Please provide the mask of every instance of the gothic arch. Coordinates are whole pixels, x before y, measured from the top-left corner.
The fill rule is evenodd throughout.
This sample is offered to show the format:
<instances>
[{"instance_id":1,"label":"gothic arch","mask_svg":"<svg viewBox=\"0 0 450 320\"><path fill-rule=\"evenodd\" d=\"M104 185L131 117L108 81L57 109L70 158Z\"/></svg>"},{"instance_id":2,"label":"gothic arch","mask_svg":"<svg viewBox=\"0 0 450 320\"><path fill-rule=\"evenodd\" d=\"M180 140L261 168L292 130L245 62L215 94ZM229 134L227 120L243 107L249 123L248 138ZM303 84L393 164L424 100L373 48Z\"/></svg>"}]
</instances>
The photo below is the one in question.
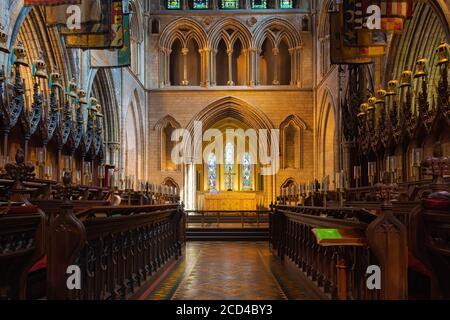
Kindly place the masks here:
<instances>
[{"instance_id":1,"label":"gothic arch","mask_svg":"<svg viewBox=\"0 0 450 320\"><path fill-rule=\"evenodd\" d=\"M181 167L173 165L169 160L171 156L170 151L173 147L174 144L171 140L171 136L172 130L175 130L181 128L180 123L171 116L167 115L162 118L156 123L155 128L157 132L160 145L159 152L160 150L160 158L159 169L163 171L167 170L174 171L179 171ZM168 133L167 129L170 129Z\"/></svg>"},{"instance_id":2,"label":"gothic arch","mask_svg":"<svg viewBox=\"0 0 450 320\"><path fill-rule=\"evenodd\" d=\"M436 58L435 50L441 41L446 39L447 43L450 39L450 29L445 18L443 11L448 10L448 6L441 6L435 1L426 2L415 2L414 8L413 17L406 22L404 30L401 34L395 35L391 44L387 61L393 62L388 64L384 76L384 81L386 82L392 79L398 79L403 71L407 69L414 70L415 64L418 57L424 57L429 59L428 66L435 66L437 57ZM435 82L438 76L437 72L438 68L431 68L431 73L429 76L430 83Z\"/></svg>"},{"instance_id":3,"label":"gothic arch","mask_svg":"<svg viewBox=\"0 0 450 320\"><path fill-rule=\"evenodd\" d=\"M304 132L307 128L306 123L297 115L289 115L280 125L280 146L282 153L281 157L282 161L281 167L285 169L289 168L298 169L303 168L304 160ZM293 128L295 132L291 132Z\"/></svg>"},{"instance_id":4,"label":"gothic arch","mask_svg":"<svg viewBox=\"0 0 450 320\"><path fill-rule=\"evenodd\" d=\"M198 44L200 49L207 48L207 38L206 34L200 24L193 19L185 18L180 18L173 21L165 27L161 34L159 43L160 49L170 49L171 45L172 45L176 38L181 39L183 44L187 44L187 41L194 38Z\"/></svg>"},{"instance_id":5,"label":"gothic arch","mask_svg":"<svg viewBox=\"0 0 450 320\"><path fill-rule=\"evenodd\" d=\"M247 126L248 128L252 128L256 130L263 129L270 130L275 128L270 118L257 108L241 99L229 96L218 100L210 104L205 108L194 116L189 123L186 128L193 136L195 122L202 122L203 126L203 130L210 128L223 119L228 118L233 118ZM269 136L267 143L259 147L263 148L270 147L271 144ZM192 141L194 145L201 145L202 141Z\"/></svg>"},{"instance_id":6,"label":"gothic arch","mask_svg":"<svg viewBox=\"0 0 450 320\"><path fill-rule=\"evenodd\" d=\"M179 184L171 177L167 177L163 180L162 185L165 186L174 187L179 191L180 189Z\"/></svg>"},{"instance_id":7,"label":"gothic arch","mask_svg":"<svg viewBox=\"0 0 450 320\"><path fill-rule=\"evenodd\" d=\"M247 85L250 81L250 67L251 63L249 51L252 47L251 42L252 36L248 28L239 21L233 18L225 18L214 25L208 33L208 46L212 53L211 55L212 83L223 85ZM223 75L220 79L217 75Z\"/></svg>"},{"instance_id":8,"label":"gothic arch","mask_svg":"<svg viewBox=\"0 0 450 320\"><path fill-rule=\"evenodd\" d=\"M189 61L187 57L189 45L193 40L198 47L199 61L199 66L203 66L207 60L208 51L207 48L207 37L201 26L194 20L186 18L179 18L165 27L161 34L159 43L160 55L160 87L171 86L171 61L172 47L177 40L181 43L181 49L180 53L183 54L183 58L180 62L183 69L183 79L179 84L189 85L189 81L187 75L187 69ZM200 74L197 76L200 80L200 85L204 85L207 81L206 80L207 76L204 69L200 67ZM198 54L192 52L189 54Z\"/></svg>"},{"instance_id":9,"label":"gothic arch","mask_svg":"<svg viewBox=\"0 0 450 320\"><path fill-rule=\"evenodd\" d=\"M46 68L49 75L56 67L62 78L64 87L66 85L71 73L69 69L70 65L67 62L67 52L60 40L60 36L56 27L47 27L45 23L45 19L41 8L37 7L31 8L22 8L19 15L21 18L17 20L13 28L14 32L11 38L11 52L13 52L14 46L21 42L27 52L26 60L31 68L33 62L39 55L42 51L43 59L47 64ZM34 83L31 74L31 70L26 72L22 72L22 76L25 80L25 88L32 89ZM48 84L44 83L43 89L49 91ZM9 71L11 66L9 64Z\"/></svg>"},{"instance_id":10,"label":"gothic arch","mask_svg":"<svg viewBox=\"0 0 450 320\"><path fill-rule=\"evenodd\" d=\"M136 89L131 97L123 119L124 123L122 133L124 143L124 147L122 151L122 161L125 172L129 175L134 175L136 179L142 179L145 171L145 142L143 129L144 127L144 120L140 98Z\"/></svg>"},{"instance_id":11,"label":"gothic arch","mask_svg":"<svg viewBox=\"0 0 450 320\"><path fill-rule=\"evenodd\" d=\"M292 23L287 20L279 18L270 18L260 23L254 31L254 47L260 49L266 37L272 38L274 42L277 46L282 39L286 39L290 49L302 46L303 42L300 34Z\"/></svg>"},{"instance_id":12,"label":"gothic arch","mask_svg":"<svg viewBox=\"0 0 450 320\"><path fill-rule=\"evenodd\" d=\"M263 46L266 40L271 42L276 57L280 51L280 49L283 45L283 41L286 44L289 57L277 58L274 61L276 70L272 84L280 84L280 78L286 78L279 74L286 69L279 66L280 61L286 61L290 60L287 68L290 69L289 80L284 83L281 80L281 84L300 85L302 76L302 48L303 42L300 34L292 23L284 19L278 18L269 18L261 23L254 31L254 36L253 43L254 49L257 53L256 57L259 57L263 51ZM257 84L261 84L261 72L262 68L261 63L261 59L256 59L255 64L255 78Z\"/></svg>"},{"instance_id":13,"label":"gothic arch","mask_svg":"<svg viewBox=\"0 0 450 320\"><path fill-rule=\"evenodd\" d=\"M101 107L101 111L104 116L103 127L104 125L104 141L107 146L107 151L109 164L118 164L117 152L120 146L120 123L118 106L114 88L115 87L111 70L103 69L99 69L95 74L90 92L93 97L97 98Z\"/></svg>"},{"instance_id":14,"label":"gothic arch","mask_svg":"<svg viewBox=\"0 0 450 320\"><path fill-rule=\"evenodd\" d=\"M142 11L142 9L139 1L134 0L129 3L131 13L130 18L130 30L131 52L131 69L135 74L139 76L142 70L142 45L144 38Z\"/></svg>"},{"instance_id":15,"label":"gothic arch","mask_svg":"<svg viewBox=\"0 0 450 320\"><path fill-rule=\"evenodd\" d=\"M318 160L318 177L324 177L328 175L333 177L338 166L337 164L339 159L339 144L337 140L338 138L338 121L335 101L329 89L327 88L321 102L318 112L317 132Z\"/></svg>"},{"instance_id":16,"label":"gothic arch","mask_svg":"<svg viewBox=\"0 0 450 320\"><path fill-rule=\"evenodd\" d=\"M136 41L140 43L143 42L144 38L143 25L143 11L140 2L136 0L132 0L134 1L130 1L130 9L131 13L130 30L132 36Z\"/></svg>"},{"instance_id":17,"label":"gothic arch","mask_svg":"<svg viewBox=\"0 0 450 320\"><path fill-rule=\"evenodd\" d=\"M329 11L333 8L334 4L334 0L324 0L321 8L319 16L318 33L320 61L320 72L322 76L325 76L326 74L332 67L330 59L330 32Z\"/></svg>"},{"instance_id":18,"label":"gothic arch","mask_svg":"<svg viewBox=\"0 0 450 320\"><path fill-rule=\"evenodd\" d=\"M210 30L208 33L208 42L210 50L217 50L220 40L224 39L228 49L232 50L234 44L238 38L241 42L244 48L248 50L252 47L252 36L250 30L246 26L236 19L232 18L225 18L216 23Z\"/></svg>"},{"instance_id":19,"label":"gothic arch","mask_svg":"<svg viewBox=\"0 0 450 320\"><path fill-rule=\"evenodd\" d=\"M289 188L293 186L297 189L298 185L298 184L294 178L290 177L289 177L282 183L280 187L280 191L285 188Z\"/></svg>"}]
</instances>

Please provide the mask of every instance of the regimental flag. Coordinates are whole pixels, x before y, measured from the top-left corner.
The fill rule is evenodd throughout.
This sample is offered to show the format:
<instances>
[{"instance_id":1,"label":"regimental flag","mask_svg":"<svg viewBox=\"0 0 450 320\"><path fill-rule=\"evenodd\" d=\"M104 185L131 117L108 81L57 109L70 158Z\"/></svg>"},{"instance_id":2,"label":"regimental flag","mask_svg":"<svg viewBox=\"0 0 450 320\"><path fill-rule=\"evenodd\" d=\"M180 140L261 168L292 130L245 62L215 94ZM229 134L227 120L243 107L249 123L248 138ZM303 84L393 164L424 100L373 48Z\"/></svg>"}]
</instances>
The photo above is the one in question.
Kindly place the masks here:
<instances>
[{"instance_id":1,"label":"regimental flag","mask_svg":"<svg viewBox=\"0 0 450 320\"><path fill-rule=\"evenodd\" d=\"M380 30L369 30L366 25L367 15L367 9L369 5L379 2L379 0L363 0L359 1L355 0L345 0L342 7L343 13L344 41L344 45L348 47L371 46L385 46L387 41L386 34Z\"/></svg>"},{"instance_id":2,"label":"regimental flag","mask_svg":"<svg viewBox=\"0 0 450 320\"><path fill-rule=\"evenodd\" d=\"M130 35L129 20L130 18L128 14L123 15L124 42L124 46L120 49L102 50L90 50L90 66L93 68L106 68L127 67L131 65L131 44Z\"/></svg>"},{"instance_id":3,"label":"regimental flag","mask_svg":"<svg viewBox=\"0 0 450 320\"><path fill-rule=\"evenodd\" d=\"M382 44L383 41L378 44L376 42L381 39L381 32L386 31L402 31L404 26L404 19L412 16L413 5L411 0L343 0L343 6L345 21L346 34L345 41L348 46L369 45L372 40L372 45L377 45ZM370 5L377 5L381 10L381 30L369 30L366 25L367 19L371 14L370 10L368 10ZM350 33L351 30L354 31L355 37ZM384 46L386 43L386 38L384 38ZM371 35L375 38L370 40Z\"/></svg>"},{"instance_id":4,"label":"regimental flag","mask_svg":"<svg viewBox=\"0 0 450 320\"><path fill-rule=\"evenodd\" d=\"M60 29L61 34L65 35L76 34L99 34L110 33L111 29L111 11L112 13L111 5L111 1L101 1L101 17L100 21L96 22L97 21L82 23L80 26L80 28L70 29L65 25L62 25Z\"/></svg>"},{"instance_id":5,"label":"regimental flag","mask_svg":"<svg viewBox=\"0 0 450 320\"><path fill-rule=\"evenodd\" d=\"M412 10L413 6L411 0L384 0L382 1L381 2L381 14L383 18L388 17L397 17L408 18L412 17Z\"/></svg>"},{"instance_id":6,"label":"regimental flag","mask_svg":"<svg viewBox=\"0 0 450 320\"><path fill-rule=\"evenodd\" d=\"M57 0L50 0L46 1L39 1L41 5L44 5L45 13L46 24L50 26L57 25L67 25L68 20L72 15L74 11L70 10L70 6L77 5L80 7L80 23L82 24L96 22L101 22L102 16L102 2L108 2L110 1L92 0L69 0L65 1ZM38 2L33 0L28 0L28 2Z\"/></svg>"},{"instance_id":7,"label":"regimental flag","mask_svg":"<svg viewBox=\"0 0 450 320\"><path fill-rule=\"evenodd\" d=\"M110 17L110 32L106 33L99 33L65 34L65 45L70 48L93 49L118 49L124 46L123 11L123 1L114 0L110 2L110 8L111 12Z\"/></svg>"},{"instance_id":8,"label":"regimental flag","mask_svg":"<svg viewBox=\"0 0 450 320\"><path fill-rule=\"evenodd\" d=\"M341 12L330 12L330 47L331 51L330 56L332 64L366 64L372 62L371 58L376 56L385 55L385 46L346 46L344 41L345 37L343 16Z\"/></svg>"},{"instance_id":9,"label":"regimental flag","mask_svg":"<svg viewBox=\"0 0 450 320\"><path fill-rule=\"evenodd\" d=\"M332 64L364 64L372 62L370 58L361 57L357 57L353 51L358 48L349 48L344 46L343 41L343 29L341 21L341 16L339 12L329 12L330 22L330 59Z\"/></svg>"},{"instance_id":10,"label":"regimental flag","mask_svg":"<svg viewBox=\"0 0 450 320\"><path fill-rule=\"evenodd\" d=\"M385 17L387 18L382 18L381 22L381 26L382 30L389 31L395 31L400 32L403 30L404 26L404 18L396 17Z\"/></svg>"}]
</instances>

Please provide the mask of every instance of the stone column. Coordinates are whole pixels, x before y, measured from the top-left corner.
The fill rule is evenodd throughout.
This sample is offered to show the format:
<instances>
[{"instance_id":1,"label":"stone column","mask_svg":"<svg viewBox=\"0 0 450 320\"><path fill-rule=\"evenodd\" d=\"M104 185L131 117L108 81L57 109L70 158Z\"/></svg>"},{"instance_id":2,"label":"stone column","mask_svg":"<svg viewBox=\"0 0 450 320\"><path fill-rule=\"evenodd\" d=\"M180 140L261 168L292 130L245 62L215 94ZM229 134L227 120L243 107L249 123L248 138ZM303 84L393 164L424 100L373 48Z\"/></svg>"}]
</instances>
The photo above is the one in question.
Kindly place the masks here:
<instances>
[{"instance_id":1,"label":"stone column","mask_svg":"<svg viewBox=\"0 0 450 320\"><path fill-rule=\"evenodd\" d=\"M245 66L245 78L243 83L244 85L248 85L250 77L249 60L249 51L246 49L242 49L242 52L244 56Z\"/></svg>"},{"instance_id":2,"label":"stone column","mask_svg":"<svg viewBox=\"0 0 450 320\"><path fill-rule=\"evenodd\" d=\"M257 51L255 48L252 48L248 49L248 75L249 73L248 82L248 86L252 86L256 85L257 78L256 69L257 65L256 52Z\"/></svg>"},{"instance_id":3,"label":"stone column","mask_svg":"<svg viewBox=\"0 0 450 320\"><path fill-rule=\"evenodd\" d=\"M262 51L263 50L257 49L256 48L255 57L255 83L256 85L260 85L261 84L260 73L260 64L259 57Z\"/></svg>"},{"instance_id":4,"label":"stone column","mask_svg":"<svg viewBox=\"0 0 450 320\"><path fill-rule=\"evenodd\" d=\"M297 83L297 56L295 53L295 48L291 48L290 50L289 48L289 54L291 57L291 83L290 81L291 86L295 86Z\"/></svg>"},{"instance_id":5,"label":"stone column","mask_svg":"<svg viewBox=\"0 0 450 320\"><path fill-rule=\"evenodd\" d=\"M171 86L170 79L170 55L172 51L171 49L166 49L168 48L164 49L164 85L167 86Z\"/></svg>"},{"instance_id":6,"label":"stone column","mask_svg":"<svg viewBox=\"0 0 450 320\"><path fill-rule=\"evenodd\" d=\"M202 61L202 85L208 88L211 84L212 79L211 78L211 69L210 71L211 65L211 51L208 47L204 49L200 49L199 52L201 53Z\"/></svg>"},{"instance_id":7,"label":"stone column","mask_svg":"<svg viewBox=\"0 0 450 320\"><path fill-rule=\"evenodd\" d=\"M165 64L166 64L164 48L159 48L159 85L162 89L164 87L165 83Z\"/></svg>"},{"instance_id":8,"label":"stone column","mask_svg":"<svg viewBox=\"0 0 450 320\"><path fill-rule=\"evenodd\" d=\"M227 50L228 60L228 80L227 85L232 86L234 85L233 78L232 61L233 54L233 50L232 49L228 49L230 50Z\"/></svg>"},{"instance_id":9,"label":"stone column","mask_svg":"<svg viewBox=\"0 0 450 320\"><path fill-rule=\"evenodd\" d=\"M272 51L275 58L274 78L272 82L273 85L278 85L280 84L279 79L280 64L279 57L279 49L277 48L273 48Z\"/></svg>"},{"instance_id":10,"label":"stone column","mask_svg":"<svg viewBox=\"0 0 450 320\"><path fill-rule=\"evenodd\" d=\"M187 56L189 52L189 49L187 48L182 48L181 53L182 53L183 65L183 79L181 83L184 86L188 86L189 84L188 78L187 61Z\"/></svg>"},{"instance_id":11,"label":"stone column","mask_svg":"<svg viewBox=\"0 0 450 320\"><path fill-rule=\"evenodd\" d=\"M302 81L303 81L302 77L303 79L302 65L303 67L302 58L303 48L304 47L300 46L296 48L296 59L297 63L296 78L296 84L298 87L302 87L303 85Z\"/></svg>"},{"instance_id":12,"label":"stone column","mask_svg":"<svg viewBox=\"0 0 450 320\"><path fill-rule=\"evenodd\" d=\"M210 77L210 82L212 86L215 86L217 84L216 73L216 58L217 50L209 50L208 53L210 57L210 63L209 67Z\"/></svg>"}]
</instances>

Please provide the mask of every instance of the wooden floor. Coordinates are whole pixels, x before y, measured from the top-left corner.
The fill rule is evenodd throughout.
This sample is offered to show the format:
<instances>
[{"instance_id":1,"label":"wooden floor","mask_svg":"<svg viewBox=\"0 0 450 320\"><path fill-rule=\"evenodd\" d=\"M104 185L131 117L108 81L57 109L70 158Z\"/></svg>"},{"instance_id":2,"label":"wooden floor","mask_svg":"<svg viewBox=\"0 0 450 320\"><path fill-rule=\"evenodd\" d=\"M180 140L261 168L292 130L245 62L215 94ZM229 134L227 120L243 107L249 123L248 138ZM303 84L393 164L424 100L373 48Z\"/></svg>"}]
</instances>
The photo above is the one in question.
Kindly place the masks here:
<instances>
[{"instance_id":1,"label":"wooden floor","mask_svg":"<svg viewBox=\"0 0 450 320\"><path fill-rule=\"evenodd\" d=\"M147 298L153 300L263 300L284 300L288 299L299 300L307 298L303 290L299 287L298 282L288 275L277 259L272 256L267 242L188 242L185 256L164 278Z\"/></svg>"}]
</instances>

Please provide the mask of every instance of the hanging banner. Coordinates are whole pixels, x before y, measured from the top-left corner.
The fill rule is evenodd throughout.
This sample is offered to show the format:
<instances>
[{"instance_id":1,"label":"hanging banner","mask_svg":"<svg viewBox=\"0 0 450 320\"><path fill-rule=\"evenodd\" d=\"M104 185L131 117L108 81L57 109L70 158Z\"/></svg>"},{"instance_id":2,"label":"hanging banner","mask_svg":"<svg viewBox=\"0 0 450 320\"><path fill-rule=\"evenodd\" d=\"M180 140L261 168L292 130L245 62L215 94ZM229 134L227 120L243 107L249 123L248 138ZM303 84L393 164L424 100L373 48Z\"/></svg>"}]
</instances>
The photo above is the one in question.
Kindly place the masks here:
<instances>
[{"instance_id":1,"label":"hanging banner","mask_svg":"<svg viewBox=\"0 0 450 320\"><path fill-rule=\"evenodd\" d=\"M121 49L103 50L90 50L90 64L91 68L108 68L127 67L131 65L131 44L129 24L130 19L129 15L124 15L123 18L124 40L124 45Z\"/></svg>"},{"instance_id":2,"label":"hanging banner","mask_svg":"<svg viewBox=\"0 0 450 320\"><path fill-rule=\"evenodd\" d=\"M122 1L111 1L110 32L101 34L94 33L80 34L69 34L65 35L65 45L70 48L93 49L118 49L124 47L123 12L123 5Z\"/></svg>"},{"instance_id":3,"label":"hanging banner","mask_svg":"<svg viewBox=\"0 0 450 320\"><path fill-rule=\"evenodd\" d=\"M96 22L101 22L102 16L102 8L101 3L104 1L98 0L66 0L68 1L55 0L41 1L38 3L32 0L28 0L29 3L33 2L34 5L44 5L44 13L46 24L50 26L59 25L67 25L68 21L72 19L79 22L81 24ZM79 13L79 17L75 16Z\"/></svg>"},{"instance_id":4,"label":"hanging banner","mask_svg":"<svg viewBox=\"0 0 450 320\"><path fill-rule=\"evenodd\" d=\"M386 1L381 1L381 13L382 17L393 17L410 18L412 17L412 13L413 5L411 0L384 0Z\"/></svg>"},{"instance_id":5,"label":"hanging banner","mask_svg":"<svg viewBox=\"0 0 450 320\"><path fill-rule=\"evenodd\" d=\"M385 46L361 46L349 47L344 44L344 39L343 16L340 12L329 12L330 22L330 58L332 64L366 64L372 62L371 57L378 56L385 54Z\"/></svg>"},{"instance_id":6,"label":"hanging banner","mask_svg":"<svg viewBox=\"0 0 450 320\"><path fill-rule=\"evenodd\" d=\"M60 29L60 33L64 35L87 34L101 34L110 33L111 29L111 11L112 13L111 5L111 1L101 1L101 20L97 22L89 22L80 24L79 28L68 28L67 25L62 25Z\"/></svg>"},{"instance_id":7,"label":"hanging banner","mask_svg":"<svg viewBox=\"0 0 450 320\"><path fill-rule=\"evenodd\" d=\"M363 0L359 1L351 0L345 0L342 5L344 34L344 45L348 47L369 46L385 46L387 43L387 38L385 33L381 30L371 29L367 28L367 23L373 12L369 8L370 5L375 4L379 7L379 0Z\"/></svg>"}]
</instances>

